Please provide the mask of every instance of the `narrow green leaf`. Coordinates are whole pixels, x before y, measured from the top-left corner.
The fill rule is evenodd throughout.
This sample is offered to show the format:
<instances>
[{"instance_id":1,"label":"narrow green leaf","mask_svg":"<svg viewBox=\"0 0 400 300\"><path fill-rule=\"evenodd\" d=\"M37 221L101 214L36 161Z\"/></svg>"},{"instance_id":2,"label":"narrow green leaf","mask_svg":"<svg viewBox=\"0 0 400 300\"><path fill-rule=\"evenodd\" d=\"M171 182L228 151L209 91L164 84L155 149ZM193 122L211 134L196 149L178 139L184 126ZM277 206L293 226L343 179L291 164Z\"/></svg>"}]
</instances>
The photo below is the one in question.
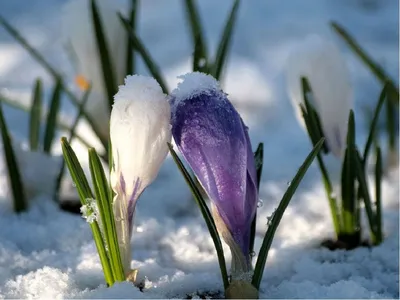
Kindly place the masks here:
<instances>
[{"instance_id":1,"label":"narrow green leaf","mask_svg":"<svg viewBox=\"0 0 400 300\"><path fill-rule=\"evenodd\" d=\"M398 108L396 108L393 104L393 102L387 101L386 102L386 129L388 137L388 149L396 153L397 149L396 151L397 146L396 139L397 136L396 131L398 130L398 126L396 124L396 113L398 113Z\"/></svg>"},{"instance_id":2,"label":"narrow green leaf","mask_svg":"<svg viewBox=\"0 0 400 300\"><path fill-rule=\"evenodd\" d=\"M197 37L194 47L193 59L192 66L192 71L194 72L199 71L197 72L209 73L209 66L208 66L206 58L203 57L203 53L202 53L200 37Z\"/></svg>"},{"instance_id":3,"label":"narrow green leaf","mask_svg":"<svg viewBox=\"0 0 400 300\"><path fill-rule=\"evenodd\" d=\"M126 75L131 75L135 73L135 54L133 50L133 45L128 33L127 34L127 55L126 64L127 62L126 71ZM129 21L130 30L134 32L136 32L136 17L138 9L139 1L140 0L131 0L131 8L130 12Z\"/></svg>"},{"instance_id":4,"label":"narrow green leaf","mask_svg":"<svg viewBox=\"0 0 400 300\"><path fill-rule=\"evenodd\" d=\"M375 108L374 113L369 130L369 132L366 144L364 149L363 158L364 165L366 165L368 158L370 149L373 142L376 131L376 127L378 123L379 117L380 112L383 105L383 103L386 98L388 85L386 83L380 94L378 102ZM389 101L386 102L389 103Z\"/></svg>"},{"instance_id":5,"label":"narrow green leaf","mask_svg":"<svg viewBox=\"0 0 400 300\"><path fill-rule=\"evenodd\" d=\"M71 128L69 130L69 136L68 140L70 143L75 136L77 126L82 116L91 91L91 86L89 86L89 87L85 92L78 108L78 112L73 123L72 124ZM61 185L62 179L64 174L65 166L65 160L63 160L61 166L60 170L57 177L56 185L54 194L54 198L57 202L59 200L59 196Z\"/></svg>"},{"instance_id":6,"label":"narrow green leaf","mask_svg":"<svg viewBox=\"0 0 400 300\"><path fill-rule=\"evenodd\" d=\"M206 203L201 195L201 192L198 190L196 185L190 176L189 172L186 169L176 153L170 143L167 143L171 154L177 166L182 174L192 193L200 209L210 234L213 240L214 244L216 250L222 278L225 290L228 287L229 283L223 250L221 241L219 237L217 229L211 214L208 208Z\"/></svg>"},{"instance_id":7,"label":"narrow green leaf","mask_svg":"<svg viewBox=\"0 0 400 300\"><path fill-rule=\"evenodd\" d=\"M315 146L299 169L297 173L291 182L289 187L283 196L277 208L274 213L267 231L264 238L255 267L253 276L252 281L253 286L257 289L259 289L261 280L263 275L265 265L268 255L268 253L272 243L274 235L285 211L296 190L307 171L314 159L320 151L323 145L324 139L322 138Z\"/></svg>"},{"instance_id":8,"label":"narrow green leaf","mask_svg":"<svg viewBox=\"0 0 400 300\"><path fill-rule=\"evenodd\" d=\"M224 30L220 40L218 48L216 57L214 62L212 75L218 80L220 80L221 74L227 58L229 48L233 33L233 29L236 22L237 13L239 5L239 0L235 0L228 18L226 22Z\"/></svg>"},{"instance_id":9,"label":"narrow green leaf","mask_svg":"<svg viewBox=\"0 0 400 300\"><path fill-rule=\"evenodd\" d=\"M42 87L42 83L40 79L37 79L34 86L32 103L30 115L30 125L29 129L30 133L30 151L34 151L38 150L39 145L40 133L40 129L42 109L42 100L43 94Z\"/></svg>"},{"instance_id":10,"label":"narrow green leaf","mask_svg":"<svg viewBox=\"0 0 400 300\"><path fill-rule=\"evenodd\" d=\"M307 78L301 76L301 81L303 96L306 112L306 117L304 118L307 126L310 130L309 129L309 134L311 138L314 146L324 135L321 124L318 114L311 103L313 102L308 98L312 96L312 90L309 82ZM330 153L325 142L323 146L323 151L326 153ZM303 114L304 116L304 111Z\"/></svg>"},{"instance_id":11,"label":"narrow green leaf","mask_svg":"<svg viewBox=\"0 0 400 300\"><path fill-rule=\"evenodd\" d=\"M65 137L61 138L61 143L63 155L73 181L77 189L82 205L88 205L88 199L94 199L93 194L90 187L83 170L77 158L75 153ZM109 258L108 257L102 236L97 220L93 222L89 223L92 230L93 236L101 262L106 283L110 286L114 284L114 279Z\"/></svg>"},{"instance_id":12,"label":"narrow green leaf","mask_svg":"<svg viewBox=\"0 0 400 300\"><path fill-rule=\"evenodd\" d=\"M54 87L50 104L49 114L47 116L45 131L43 145L43 151L46 153L50 153L52 144L55 136L56 130L57 117L59 112L61 99L62 85L60 81L57 81Z\"/></svg>"},{"instance_id":13,"label":"narrow green leaf","mask_svg":"<svg viewBox=\"0 0 400 300\"><path fill-rule=\"evenodd\" d=\"M7 32L15 39L20 43L22 47L26 49L31 56L40 64L52 75L54 80L60 80L63 76L53 68L40 53L40 52L30 45L24 37L0 15L0 23ZM106 149L107 145L107 141L103 139L99 129L95 126L92 118L85 112L82 114L87 121L93 131L98 137L105 149ZM74 106L79 106L79 100L69 88L61 82L63 89L68 96Z\"/></svg>"},{"instance_id":14,"label":"narrow green leaf","mask_svg":"<svg viewBox=\"0 0 400 300\"><path fill-rule=\"evenodd\" d=\"M0 127L3 144L6 166L7 164L7 170L13 199L14 211L18 213L25 211L27 208L27 203L24 188L20 171L17 161L15 153L13 147L12 142L7 125L5 120L1 103L0 104Z\"/></svg>"},{"instance_id":15,"label":"narrow green leaf","mask_svg":"<svg viewBox=\"0 0 400 300\"><path fill-rule=\"evenodd\" d=\"M190 25L191 33L193 48L195 51L193 58L194 59L193 64L193 71L198 71L203 70L208 64L208 60L206 40L205 40L200 18L198 11L198 9L195 4L193 0L183 0L185 7L186 16L188 21Z\"/></svg>"},{"instance_id":16,"label":"narrow green leaf","mask_svg":"<svg viewBox=\"0 0 400 300\"><path fill-rule=\"evenodd\" d=\"M383 84L388 84L389 98L397 107L399 104L399 90L397 86L391 78L385 73L384 69L369 56L366 51L362 49L362 48L359 44L342 26L335 22L331 22L332 27L338 34L348 45L350 48L381 82Z\"/></svg>"},{"instance_id":17,"label":"narrow green leaf","mask_svg":"<svg viewBox=\"0 0 400 300\"><path fill-rule=\"evenodd\" d=\"M355 125L354 114L351 109L349 116L347 136L347 146L343 163L341 180L342 200L342 212L344 231L347 234L354 234L355 228L358 228L360 226L356 226L356 201L358 201L355 191L355 180L356 178L354 162L355 136Z\"/></svg>"},{"instance_id":18,"label":"narrow green leaf","mask_svg":"<svg viewBox=\"0 0 400 300\"><path fill-rule=\"evenodd\" d=\"M382 214L381 195L381 191L382 175L383 171L382 162L382 156L380 147L377 148L377 153L375 171L375 188L376 210L376 228L377 244L380 244L383 240L383 233Z\"/></svg>"},{"instance_id":19,"label":"narrow green leaf","mask_svg":"<svg viewBox=\"0 0 400 300\"><path fill-rule=\"evenodd\" d=\"M259 190L259 188L261 180L263 163L263 158L264 152L263 143L259 143L259 144L254 154L256 168L257 178L257 190ZM257 212L256 213L252 222L251 227L250 238L250 242L249 253L253 253L254 249L254 244L256 232L256 228Z\"/></svg>"},{"instance_id":20,"label":"narrow green leaf","mask_svg":"<svg viewBox=\"0 0 400 300\"><path fill-rule=\"evenodd\" d=\"M82 205L87 204L87 199L94 198L93 194L90 187L83 170L74 151L65 137L61 137L61 142L62 150L64 159L68 168L72 179L77 189L79 197L81 201Z\"/></svg>"},{"instance_id":21,"label":"narrow green leaf","mask_svg":"<svg viewBox=\"0 0 400 300\"><path fill-rule=\"evenodd\" d=\"M320 123L317 120L318 115L312 107L308 98L308 94L311 93L311 88L309 84L307 78L301 78L301 83L303 92L304 104L300 104L300 108L305 122L306 128L312 144L314 146L321 136L322 132L322 128L318 128ZM336 196L333 190L333 187L326 167L323 161L321 153L318 153L317 158L318 163L329 204L333 223L336 235L339 236L342 227L339 216L339 211L338 209ZM328 152L328 150L325 141L323 147L324 152ZM307 109L313 113L309 114Z\"/></svg>"},{"instance_id":22,"label":"narrow green leaf","mask_svg":"<svg viewBox=\"0 0 400 300\"><path fill-rule=\"evenodd\" d=\"M95 31L98 53L100 60L102 68L104 84L106 88L110 111L112 107L113 103L113 98L117 91L117 83L115 77L115 66L113 66L105 33L102 21L97 7L96 0L91 0L91 11L93 20L93 24Z\"/></svg>"},{"instance_id":23,"label":"narrow green leaf","mask_svg":"<svg viewBox=\"0 0 400 300\"><path fill-rule=\"evenodd\" d=\"M119 247L112 205L112 200L108 198L110 194L109 187L109 183L105 175L105 173L95 149L91 148L89 151L89 164L99 211L100 216L102 223L104 237L107 245L108 253L110 257L112 271L115 280L124 282L125 278Z\"/></svg>"},{"instance_id":24,"label":"narrow green leaf","mask_svg":"<svg viewBox=\"0 0 400 300\"><path fill-rule=\"evenodd\" d=\"M134 48L141 56L149 71L159 84L165 94L168 94L168 90L164 80L161 74L160 68L156 64L152 58L149 52L146 48L143 43L137 35L131 30L130 26L129 21L124 18L120 13L119 15L122 23L125 27L128 33L131 42Z\"/></svg>"},{"instance_id":25,"label":"narrow green leaf","mask_svg":"<svg viewBox=\"0 0 400 300\"><path fill-rule=\"evenodd\" d=\"M372 204L368 188L368 184L364 170L363 162L362 158L357 149L354 150L357 180L358 179L361 195L364 201L367 217L369 223L371 235L372 240L375 245L377 241L376 230L376 226L374 213L372 208Z\"/></svg>"}]
</instances>

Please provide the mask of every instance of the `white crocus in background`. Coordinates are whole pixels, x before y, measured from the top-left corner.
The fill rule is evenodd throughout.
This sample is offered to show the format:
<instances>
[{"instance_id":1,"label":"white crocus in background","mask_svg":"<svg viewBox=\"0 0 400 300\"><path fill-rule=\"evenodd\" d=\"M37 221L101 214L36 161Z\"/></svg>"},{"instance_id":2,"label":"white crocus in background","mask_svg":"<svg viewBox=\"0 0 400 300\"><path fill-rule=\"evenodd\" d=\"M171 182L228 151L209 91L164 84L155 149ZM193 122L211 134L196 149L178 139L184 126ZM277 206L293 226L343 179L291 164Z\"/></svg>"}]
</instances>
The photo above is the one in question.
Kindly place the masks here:
<instances>
[{"instance_id":1,"label":"white crocus in background","mask_svg":"<svg viewBox=\"0 0 400 300\"><path fill-rule=\"evenodd\" d=\"M327 145L330 151L337 157L341 158L346 147L345 143L347 134L347 126L350 110L352 108L353 96L350 80L350 75L345 63L344 59L339 50L333 42L327 39L317 35L310 35L303 40L292 52L287 63L287 78L288 92L300 123L304 126L305 125L300 106L304 102L301 81L301 77L306 77L311 85L312 93L313 105L320 118L322 129L325 136Z\"/></svg>"},{"instance_id":2,"label":"white crocus in background","mask_svg":"<svg viewBox=\"0 0 400 300\"><path fill-rule=\"evenodd\" d=\"M124 86L120 86L118 92L115 96L110 121L110 134L112 145L113 162L111 173L111 185L116 194L113 204L115 218L120 247L125 273L129 273L131 256L130 251L130 242L133 219L137 199L147 186L155 179L168 152L167 142L171 142L170 107L165 94L155 79L143 76L134 75L126 77Z\"/></svg>"},{"instance_id":3,"label":"white crocus in background","mask_svg":"<svg viewBox=\"0 0 400 300\"><path fill-rule=\"evenodd\" d=\"M101 62L98 52L94 26L92 21L91 0L70 0L63 8L63 16L62 23L65 45L76 70L76 82L82 90L88 89L89 81L92 85L90 97L86 105L86 110L93 119L95 125L99 130L105 140L109 139L108 138L110 108L103 77ZM115 77L118 85L123 84L124 77L126 76L126 68L127 34L117 14L120 10L122 2L114 0L99 0L96 1L103 24L103 28L108 46ZM120 12L125 15L124 11Z\"/></svg>"}]
</instances>

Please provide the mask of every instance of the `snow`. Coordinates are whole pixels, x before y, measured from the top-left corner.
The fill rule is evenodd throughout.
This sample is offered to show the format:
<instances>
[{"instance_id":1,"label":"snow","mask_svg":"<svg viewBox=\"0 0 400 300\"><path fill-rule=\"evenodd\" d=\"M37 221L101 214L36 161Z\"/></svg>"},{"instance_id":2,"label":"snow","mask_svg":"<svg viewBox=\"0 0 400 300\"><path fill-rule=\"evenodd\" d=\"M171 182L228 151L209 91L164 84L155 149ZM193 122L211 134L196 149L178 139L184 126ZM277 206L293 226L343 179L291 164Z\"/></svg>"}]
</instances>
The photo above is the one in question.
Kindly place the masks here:
<instances>
[{"instance_id":1,"label":"snow","mask_svg":"<svg viewBox=\"0 0 400 300\"><path fill-rule=\"evenodd\" d=\"M193 72L183 75L177 77L183 81L177 84L179 85L171 93L171 97L173 98L172 107L173 112L179 104L183 101L191 99L199 95L200 94L207 93L211 91L220 91L221 89L218 82L215 78L210 75L204 73L198 72Z\"/></svg>"},{"instance_id":2,"label":"snow","mask_svg":"<svg viewBox=\"0 0 400 300\"><path fill-rule=\"evenodd\" d=\"M132 241L133 267L139 269L139 279L147 279L143 293L129 283L121 283L109 288L105 286L100 264L89 226L81 216L61 212L51 197L43 194L30 198L29 212L13 215L4 161L0 160L0 298L182 298L204 292L221 297L222 284L211 238L187 187L172 159L168 157L155 181L143 194L138 202ZM314 0L304 1L254 0L241 2L232 50L221 85L249 127L254 149L259 141L264 141L265 159L260 195L264 204L258 210L256 249L260 248L268 217L272 214L295 172L311 149L309 140L295 118L286 92L284 67L291 49L308 34L326 34L329 30L328 21L339 21L395 79L398 73L398 1L353 0ZM398 166L386 175L383 185L383 197L385 242L378 247L334 252L318 247L322 240L334 236L327 202L317 166L312 165L284 215L270 251L261 287L261 298L399 298L399 187ZM177 77L190 71L192 50L181 1L141 0L139 32L151 54L160 65L170 90L177 86ZM62 51L59 26L62 0L2 0L0 4L1 14L16 25L50 62L72 78L72 71ZM47 96L51 90L52 80L22 49L0 28L0 93L6 92L28 104L33 80L39 76L43 78ZM372 107L377 100L381 86L367 69L339 39L335 39L349 66L354 89L357 131L357 143L362 147L366 138L363 106ZM199 6L211 55L215 50L221 30L232 1L201 0ZM27 138L27 114L4 106L10 130L18 140ZM87 151L76 141L73 145L83 165L87 160ZM72 119L73 107L66 100L63 104L63 118ZM83 123L78 131L90 140L97 141ZM143 64L138 60L139 74L149 75ZM52 153L59 155L62 151L55 145ZM226 261L230 262L229 251L225 244ZM333 157L330 162L333 168L339 165ZM364 215L363 228L368 228Z\"/></svg>"}]
</instances>

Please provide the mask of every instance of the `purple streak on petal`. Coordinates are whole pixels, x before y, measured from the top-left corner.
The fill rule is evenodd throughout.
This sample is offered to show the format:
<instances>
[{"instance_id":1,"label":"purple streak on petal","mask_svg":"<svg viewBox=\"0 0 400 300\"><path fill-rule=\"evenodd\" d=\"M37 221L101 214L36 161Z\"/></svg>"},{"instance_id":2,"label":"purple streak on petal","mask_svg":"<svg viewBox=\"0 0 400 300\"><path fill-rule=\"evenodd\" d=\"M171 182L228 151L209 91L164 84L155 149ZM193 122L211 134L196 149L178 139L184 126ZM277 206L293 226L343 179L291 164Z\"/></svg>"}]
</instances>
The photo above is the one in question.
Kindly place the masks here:
<instances>
[{"instance_id":1,"label":"purple streak on petal","mask_svg":"<svg viewBox=\"0 0 400 300\"><path fill-rule=\"evenodd\" d=\"M210 90L178 103L172 111L172 133L179 149L195 173L210 198L215 204L221 217L245 256L249 253L249 238L251 223L254 217L257 203L257 192L254 188L255 166L249 168L248 166L255 163L245 128L238 113L222 91ZM174 98L170 100L174 105Z\"/></svg>"},{"instance_id":2,"label":"purple streak on petal","mask_svg":"<svg viewBox=\"0 0 400 300\"><path fill-rule=\"evenodd\" d=\"M126 195L126 184L122 173L120 173L120 188L123 195Z\"/></svg>"},{"instance_id":3,"label":"purple streak on petal","mask_svg":"<svg viewBox=\"0 0 400 300\"><path fill-rule=\"evenodd\" d=\"M139 188L141 184L141 182L139 178L137 178L134 185L134 189L130 198L128 201L128 215L130 235L132 233L132 229L133 217L135 210L137 200L139 196L138 193Z\"/></svg>"}]
</instances>

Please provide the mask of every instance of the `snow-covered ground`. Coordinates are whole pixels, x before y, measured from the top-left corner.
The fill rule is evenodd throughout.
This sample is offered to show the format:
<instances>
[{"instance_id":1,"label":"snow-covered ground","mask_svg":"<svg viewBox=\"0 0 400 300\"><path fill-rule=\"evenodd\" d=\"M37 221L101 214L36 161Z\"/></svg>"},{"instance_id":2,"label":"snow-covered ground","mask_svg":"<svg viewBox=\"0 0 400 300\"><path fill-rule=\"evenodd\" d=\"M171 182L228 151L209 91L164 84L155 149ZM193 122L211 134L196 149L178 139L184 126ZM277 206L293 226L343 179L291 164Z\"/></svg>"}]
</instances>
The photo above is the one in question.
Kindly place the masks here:
<instances>
[{"instance_id":1,"label":"snow-covered ground","mask_svg":"<svg viewBox=\"0 0 400 300\"><path fill-rule=\"evenodd\" d=\"M144 294L128 283L118 284L111 288L105 287L100 265L89 227L81 217L62 212L50 197L30 198L30 211L19 215L12 214L4 162L0 163L0 298L183 298L197 291L217 292L222 290L218 264L211 239L186 186L172 160L168 157L157 179L142 196L138 204L133 240L133 267L140 269L139 277L148 277ZM249 126L254 149L259 141L265 142L265 159L260 195L264 204L258 211L256 250L260 245L267 225L267 218L273 211L295 173L310 149L309 139L298 125L286 93L284 78L285 61L293 45L310 33L330 34L329 21L336 20L346 27L368 51L394 78L398 78L398 15L399 5L397 0L307 0L253 0L242 1L231 54L223 83L225 89ZM261 287L261 298L399 298L399 180L397 167L388 174L383 186L385 242L379 247L333 252L320 248L319 243L333 234L328 207L317 167L312 166L287 210L272 245ZM190 34L185 25L181 1L145 0L141 5L139 30L146 44L161 67L170 87L176 87L177 76L190 71ZM38 47L54 65L67 74L72 74L60 41L60 9L65 0L0 0L0 13L21 30L31 43ZM4 30L0 28L0 91L26 102L30 100L29 94L34 79L38 76L43 78L48 92L52 81L45 72ZM351 70L355 94L358 143L363 146L366 136L363 107L374 105L380 91L380 84L335 35ZM201 12L212 54L232 1L201 0ZM25 140L28 122L26 114L6 107L6 119L16 139ZM63 103L63 113L71 118L73 111L71 104ZM140 74L146 74L145 68L139 64ZM55 146L54 153L59 154L60 148ZM331 159L332 168L338 163ZM86 156L81 147L82 160Z\"/></svg>"}]
</instances>

